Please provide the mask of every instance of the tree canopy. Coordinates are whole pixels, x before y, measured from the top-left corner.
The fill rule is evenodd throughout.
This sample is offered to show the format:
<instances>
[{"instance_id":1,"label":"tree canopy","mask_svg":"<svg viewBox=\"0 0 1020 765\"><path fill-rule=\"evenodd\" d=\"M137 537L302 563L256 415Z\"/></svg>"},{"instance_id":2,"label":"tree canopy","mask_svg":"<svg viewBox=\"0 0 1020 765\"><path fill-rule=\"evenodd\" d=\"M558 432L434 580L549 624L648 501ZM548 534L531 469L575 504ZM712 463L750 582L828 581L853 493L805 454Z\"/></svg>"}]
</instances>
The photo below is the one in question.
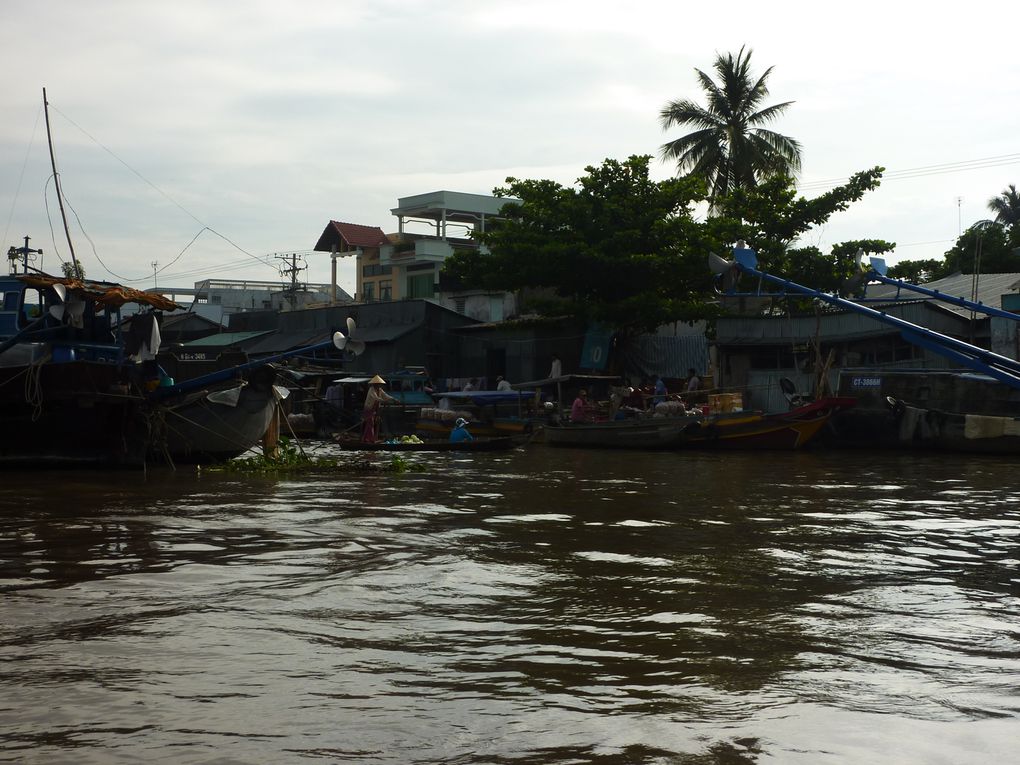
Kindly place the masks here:
<instances>
[{"instance_id":1,"label":"tree canopy","mask_svg":"<svg viewBox=\"0 0 1020 765\"><path fill-rule=\"evenodd\" d=\"M812 227L821 224L878 185L882 167L855 174L848 183L811 200L797 196L791 179L779 176L750 189L737 189L719 198L716 213L701 221L693 215L697 204L706 200L703 182L693 177L653 181L649 176L649 155L621 161L607 159L599 166L589 166L575 186L567 187L554 181L507 179L507 185L494 193L511 200L480 238L490 251L462 252L451 256L444 265L444 274L469 287L504 290L544 288L558 299L557 311L610 323L619 328L642 332L671 321L707 318L718 314L707 264L708 253L725 254L741 238L758 251L763 268L820 289L834 290L852 271L854 255L859 247L873 254L889 251L895 245L881 240L858 240L837 245L827 256L812 248L793 249L792 244Z\"/></svg>"},{"instance_id":2,"label":"tree canopy","mask_svg":"<svg viewBox=\"0 0 1020 765\"><path fill-rule=\"evenodd\" d=\"M1020 196L1014 184L1010 184L1001 194L989 200L987 208L996 214L995 222L1010 227L1020 223Z\"/></svg>"},{"instance_id":3,"label":"tree canopy","mask_svg":"<svg viewBox=\"0 0 1020 765\"><path fill-rule=\"evenodd\" d=\"M717 243L705 240L707 230L693 218L694 205L706 198L702 182L692 178L675 178L656 182L649 177L650 156L644 155L622 161L607 159L599 166L588 166L575 187L565 187L555 181L507 179L507 186L494 190L497 196L516 198L503 208L503 219L491 222L487 231L479 236L490 252L457 253L445 262L444 272L461 283L491 289L545 288L559 299L560 311L610 323L622 329L646 330L672 320L702 318L714 310L701 299L710 286L704 255Z\"/></svg>"},{"instance_id":4,"label":"tree canopy","mask_svg":"<svg viewBox=\"0 0 1020 765\"><path fill-rule=\"evenodd\" d=\"M769 93L767 82L772 66L756 79L750 71L751 50L742 49L736 54L718 55L713 66L720 82L699 69L695 69L698 81L707 99L705 107L687 98L666 103L659 114L663 130L687 126L695 128L691 132L662 145L662 158L676 161L678 172L687 172L707 179L712 200L736 189L754 187L759 181L779 176L795 176L801 166L801 148L798 141L764 127L782 115L792 101L766 106L762 105Z\"/></svg>"}]
</instances>

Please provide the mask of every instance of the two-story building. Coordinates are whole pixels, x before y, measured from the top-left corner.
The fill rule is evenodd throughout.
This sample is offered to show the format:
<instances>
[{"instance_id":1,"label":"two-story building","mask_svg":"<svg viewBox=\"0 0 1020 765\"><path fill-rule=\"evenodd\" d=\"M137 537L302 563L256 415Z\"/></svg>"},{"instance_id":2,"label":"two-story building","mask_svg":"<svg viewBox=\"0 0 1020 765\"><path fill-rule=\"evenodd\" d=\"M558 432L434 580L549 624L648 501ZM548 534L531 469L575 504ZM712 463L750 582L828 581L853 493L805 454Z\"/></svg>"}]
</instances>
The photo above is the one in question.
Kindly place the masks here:
<instances>
[{"instance_id":1,"label":"two-story building","mask_svg":"<svg viewBox=\"0 0 1020 765\"><path fill-rule=\"evenodd\" d=\"M443 262L458 250L485 250L476 238L512 199L443 190L398 199L398 206L390 210L398 220L398 232L387 235L378 227L332 221L328 224L314 247L315 251L330 252L335 266L337 257L355 256L357 265L355 298L360 303L418 298L431 300L464 315L483 321L500 321L516 312L516 297L509 293L459 289L454 286L447 290L439 281Z\"/></svg>"}]
</instances>

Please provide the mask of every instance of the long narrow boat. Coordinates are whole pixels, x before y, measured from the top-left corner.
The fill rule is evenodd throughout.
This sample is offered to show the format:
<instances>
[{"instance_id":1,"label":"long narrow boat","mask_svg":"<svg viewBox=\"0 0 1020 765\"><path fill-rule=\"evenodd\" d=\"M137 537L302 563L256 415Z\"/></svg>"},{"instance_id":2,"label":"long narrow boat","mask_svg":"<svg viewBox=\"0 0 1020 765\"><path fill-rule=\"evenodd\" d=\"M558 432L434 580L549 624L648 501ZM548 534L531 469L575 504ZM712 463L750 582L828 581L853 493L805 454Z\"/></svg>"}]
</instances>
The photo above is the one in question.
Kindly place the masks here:
<instances>
[{"instance_id":1,"label":"long narrow boat","mask_svg":"<svg viewBox=\"0 0 1020 765\"><path fill-rule=\"evenodd\" d=\"M421 452L425 451L436 452L481 452L504 451L512 449L523 444L525 440L509 437L483 439L479 438L469 441L453 442L443 441L401 442L386 442L366 443L356 440L345 440L337 439L336 443L341 450L348 451Z\"/></svg>"},{"instance_id":2,"label":"long narrow boat","mask_svg":"<svg viewBox=\"0 0 1020 765\"><path fill-rule=\"evenodd\" d=\"M785 450L802 448L819 434L822 429L837 412L854 406L856 399L845 397L826 397L782 413L741 412L725 413L696 417L682 433L678 446L684 448L767 449Z\"/></svg>"},{"instance_id":3,"label":"long narrow boat","mask_svg":"<svg viewBox=\"0 0 1020 765\"><path fill-rule=\"evenodd\" d=\"M544 429L545 441L553 446L593 448L646 449L669 449L679 445L685 431L698 418L649 418L645 419L590 423L573 423L556 426L546 425Z\"/></svg>"}]
</instances>

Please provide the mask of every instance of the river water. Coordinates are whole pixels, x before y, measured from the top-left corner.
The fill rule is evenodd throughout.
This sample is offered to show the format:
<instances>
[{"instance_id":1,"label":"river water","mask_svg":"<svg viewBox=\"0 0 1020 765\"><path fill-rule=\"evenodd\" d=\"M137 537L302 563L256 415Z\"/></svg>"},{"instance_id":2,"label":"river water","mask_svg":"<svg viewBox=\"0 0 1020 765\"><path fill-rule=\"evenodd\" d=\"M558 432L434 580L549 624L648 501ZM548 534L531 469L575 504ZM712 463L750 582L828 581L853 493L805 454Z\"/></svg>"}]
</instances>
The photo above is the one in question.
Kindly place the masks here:
<instances>
[{"instance_id":1,"label":"river water","mask_svg":"<svg viewBox=\"0 0 1020 765\"><path fill-rule=\"evenodd\" d=\"M428 455L425 472L281 479L201 472L7 474L0 491L0 762L35 763L636 763L1020 763L1020 487L1015 459L844 452L744 454L578 452L535 445L503 455Z\"/></svg>"}]
</instances>

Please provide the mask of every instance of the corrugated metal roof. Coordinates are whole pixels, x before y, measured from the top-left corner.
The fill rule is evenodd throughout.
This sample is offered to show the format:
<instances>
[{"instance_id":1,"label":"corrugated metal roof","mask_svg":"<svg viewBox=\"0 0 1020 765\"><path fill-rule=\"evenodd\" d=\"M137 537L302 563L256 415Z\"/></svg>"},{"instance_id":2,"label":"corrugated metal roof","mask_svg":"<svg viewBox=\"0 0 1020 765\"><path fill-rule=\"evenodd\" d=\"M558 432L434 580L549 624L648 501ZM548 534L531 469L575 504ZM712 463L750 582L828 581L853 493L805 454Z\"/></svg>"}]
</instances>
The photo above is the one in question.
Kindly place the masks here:
<instances>
[{"instance_id":1,"label":"corrugated metal roof","mask_svg":"<svg viewBox=\"0 0 1020 765\"><path fill-rule=\"evenodd\" d=\"M231 332L219 333L184 343L183 346L187 348L221 348L239 344L272 333L269 331L252 331L248 332Z\"/></svg>"},{"instance_id":2,"label":"corrugated metal roof","mask_svg":"<svg viewBox=\"0 0 1020 765\"><path fill-rule=\"evenodd\" d=\"M979 275L977 301L992 307L1000 308L1002 295L1020 290L1020 273L995 273ZM927 289L936 290L950 296L973 300L972 283L974 277L970 274L953 274L953 275L921 285ZM897 287L877 284L867 287L867 297L872 298L893 297L896 293ZM969 317L970 313L968 309L940 302L938 304L955 313ZM932 299L903 289L900 293L901 298L928 300Z\"/></svg>"},{"instance_id":3,"label":"corrugated metal roof","mask_svg":"<svg viewBox=\"0 0 1020 765\"><path fill-rule=\"evenodd\" d=\"M321 329L292 332L274 332L252 344L246 348L249 354L256 355L281 353L292 349L296 349L327 341L332 333L328 330Z\"/></svg>"}]
</instances>

